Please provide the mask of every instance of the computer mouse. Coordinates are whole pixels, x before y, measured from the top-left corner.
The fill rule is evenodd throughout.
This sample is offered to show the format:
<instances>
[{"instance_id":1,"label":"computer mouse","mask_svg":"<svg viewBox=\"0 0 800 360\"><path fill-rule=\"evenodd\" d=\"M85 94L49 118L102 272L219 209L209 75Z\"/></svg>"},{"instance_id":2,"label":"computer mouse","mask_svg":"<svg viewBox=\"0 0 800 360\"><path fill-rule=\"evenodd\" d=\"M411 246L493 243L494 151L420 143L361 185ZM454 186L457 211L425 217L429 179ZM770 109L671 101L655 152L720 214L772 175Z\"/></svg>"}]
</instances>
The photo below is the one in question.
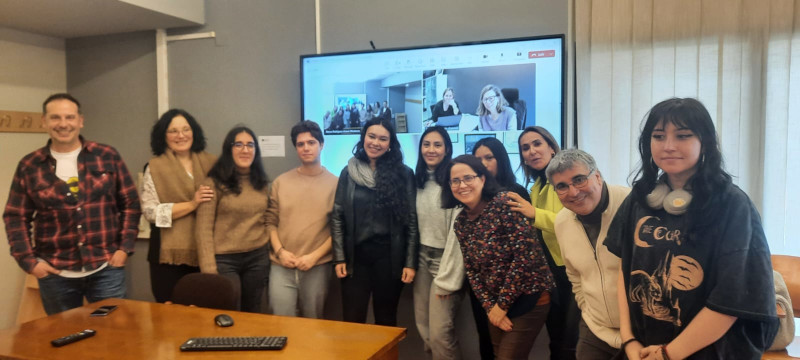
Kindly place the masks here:
<instances>
[{"instance_id":1,"label":"computer mouse","mask_svg":"<svg viewBox=\"0 0 800 360\"><path fill-rule=\"evenodd\" d=\"M228 327L233 325L234 323L233 319L228 315L226 314L218 314L214 319L215 322L217 326L224 327Z\"/></svg>"}]
</instances>

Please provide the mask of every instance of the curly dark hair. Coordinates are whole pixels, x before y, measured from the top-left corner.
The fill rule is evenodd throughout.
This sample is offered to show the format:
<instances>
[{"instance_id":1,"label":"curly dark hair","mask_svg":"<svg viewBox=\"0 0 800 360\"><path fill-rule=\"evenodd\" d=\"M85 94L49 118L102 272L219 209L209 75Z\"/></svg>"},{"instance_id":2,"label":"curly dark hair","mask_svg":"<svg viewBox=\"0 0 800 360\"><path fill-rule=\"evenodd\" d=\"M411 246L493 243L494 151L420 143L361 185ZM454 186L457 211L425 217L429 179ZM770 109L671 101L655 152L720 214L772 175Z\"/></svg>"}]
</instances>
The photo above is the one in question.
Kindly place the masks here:
<instances>
[{"instance_id":1,"label":"curly dark hair","mask_svg":"<svg viewBox=\"0 0 800 360\"><path fill-rule=\"evenodd\" d=\"M150 144L153 155L158 156L164 154L168 147L166 140L166 132L172 120L178 116L183 116L187 121L192 130L193 142L190 150L193 152L200 152L204 150L206 146L206 141L202 128L192 115L183 109L171 109L164 113L153 126L151 132Z\"/></svg>"},{"instance_id":2,"label":"curly dark hair","mask_svg":"<svg viewBox=\"0 0 800 360\"><path fill-rule=\"evenodd\" d=\"M717 221L722 212L715 208L719 198L732 183L732 178L723 168L723 161L714 125L710 115L702 103L694 98L671 98L656 104L649 112L645 119L639 140L639 150L641 157L641 164L634 177L632 192L638 202L643 206L647 206L646 196L653 190L659 180L666 176L655 164L652 157L651 148L652 132L657 125L670 123L679 128L689 129L699 138L701 145L701 154L694 173L685 186L692 192L693 196L687 212L688 228L687 240L698 235L701 230Z\"/></svg>"},{"instance_id":3,"label":"curly dark hair","mask_svg":"<svg viewBox=\"0 0 800 360\"><path fill-rule=\"evenodd\" d=\"M483 138L474 144L472 151L472 155L475 155L476 150L483 145L490 150L497 163L497 174L495 178L500 185L508 189L510 189L517 185L516 177L510 163L510 159L503 143L495 137L486 137L488 138Z\"/></svg>"},{"instance_id":4,"label":"curly dark hair","mask_svg":"<svg viewBox=\"0 0 800 360\"><path fill-rule=\"evenodd\" d=\"M529 132L535 132L542 136L542 137L553 150L555 154L561 150L554 136L547 130L543 127L539 126L530 126L525 128L518 138L518 142L520 161L520 166L524 172L526 181L526 185L538 181L546 181L546 175L545 173L546 167L541 170L537 170L525 164L524 154L520 142L524 135Z\"/></svg>"},{"instance_id":5,"label":"curly dark hair","mask_svg":"<svg viewBox=\"0 0 800 360\"><path fill-rule=\"evenodd\" d=\"M481 198L487 202L504 189L500 185L482 163L482 161L473 155L460 155L451 161L447 167L447 176L449 180L452 167L456 164L463 164L468 166L474 170L478 176L484 178L484 184L481 193ZM454 197L449 181L447 185L442 187L441 200L442 204L442 208L447 209L465 205Z\"/></svg>"},{"instance_id":6,"label":"curly dark hair","mask_svg":"<svg viewBox=\"0 0 800 360\"><path fill-rule=\"evenodd\" d=\"M392 215L404 225L408 223L408 214L411 209L406 196L406 188L404 172L406 167L403 163L403 156L400 144L397 138L396 132L390 120L381 118L373 118L362 127L359 142L354 146L353 153L356 159L369 163L369 159L364 148L364 142L368 129L373 126L382 126L390 133L390 147L376 162L375 180L376 184L377 207L391 209Z\"/></svg>"},{"instance_id":7,"label":"curly dark hair","mask_svg":"<svg viewBox=\"0 0 800 360\"><path fill-rule=\"evenodd\" d=\"M210 170L208 176L212 178L218 187L236 194L241 194L241 187L238 180L235 163L233 159L233 145L237 135L244 132L248 134L256 141L257 138L255 134L250 128L240 125L230 130L223 141L222 150L222 154ZM256 144L254 151L254 159L250 167L250 172L249 177L251 185L257 190L262 190L268 183L268 178L262 164L259 146Z\"/></svg>"},{"instance_id":8,"label":"curly dark hair","mask_svg":"<svg viewBox=\"0 0 800 360\"><path fill-rule=\"evenodd\" d=\"M446 129L440 126L433 126L426 129L420 138L420 141L418 149L418 159L415 170L415 177L417 188L423 189L428 179L428 169L422 154L422 145L425 138L429 133L436 132L440 134L444 140L445 150L444 160L437 166L434 172L434 180L441 186L445 186L447 174L446 173L446 168L452 158L453 148L451 139Z\"/></svg>"}]
</instances>

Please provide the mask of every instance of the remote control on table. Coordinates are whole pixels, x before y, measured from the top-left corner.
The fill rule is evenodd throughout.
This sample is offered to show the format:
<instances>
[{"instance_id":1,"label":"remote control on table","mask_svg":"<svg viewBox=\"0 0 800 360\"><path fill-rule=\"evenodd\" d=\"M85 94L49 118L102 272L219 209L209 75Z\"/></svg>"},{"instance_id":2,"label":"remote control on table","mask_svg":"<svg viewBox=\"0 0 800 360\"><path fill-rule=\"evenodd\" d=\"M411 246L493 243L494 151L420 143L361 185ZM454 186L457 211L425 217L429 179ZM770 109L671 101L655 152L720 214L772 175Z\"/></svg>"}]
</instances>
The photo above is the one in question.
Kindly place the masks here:
<instances>
[{"instance_id":1,"label":"remote control on table","mask_svg":"<svg viewBox=\"0 0 800 360\"><path fill-rule=\"evenodd\" d=\"M96 331L91 329L87 329L80 332L62 337L51 341L52 346L59 347L91 337L95 335Z\"/></svg>"}]
</instances>

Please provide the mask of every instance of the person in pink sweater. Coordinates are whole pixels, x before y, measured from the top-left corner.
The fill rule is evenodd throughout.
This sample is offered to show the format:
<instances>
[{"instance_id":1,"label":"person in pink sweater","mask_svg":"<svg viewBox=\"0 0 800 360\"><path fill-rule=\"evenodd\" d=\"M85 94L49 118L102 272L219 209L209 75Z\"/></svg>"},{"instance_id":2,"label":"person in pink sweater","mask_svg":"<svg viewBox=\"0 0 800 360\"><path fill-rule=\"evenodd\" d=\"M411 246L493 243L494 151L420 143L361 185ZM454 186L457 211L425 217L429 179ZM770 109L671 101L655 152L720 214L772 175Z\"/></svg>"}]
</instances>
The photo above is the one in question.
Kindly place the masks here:
<instances>
[{"instance_id":1,"label":"person in pink sweater","mask_svg":"<svg viewBox=\"0 0 800 360\"><path fill-rule=\"evenodd\" d=\"M271 185L269 206L267 214L267 225L272 249L269 286L269 302L275 315L290 316L300 316L321 319L332 271L328 265L332 259L331 248L330 219L338 178L320 164L320 154L324 146L322 131L315 122L303 121L291 128L291 138L301 165L278 176Z\"/></svg>"}]
</instances>

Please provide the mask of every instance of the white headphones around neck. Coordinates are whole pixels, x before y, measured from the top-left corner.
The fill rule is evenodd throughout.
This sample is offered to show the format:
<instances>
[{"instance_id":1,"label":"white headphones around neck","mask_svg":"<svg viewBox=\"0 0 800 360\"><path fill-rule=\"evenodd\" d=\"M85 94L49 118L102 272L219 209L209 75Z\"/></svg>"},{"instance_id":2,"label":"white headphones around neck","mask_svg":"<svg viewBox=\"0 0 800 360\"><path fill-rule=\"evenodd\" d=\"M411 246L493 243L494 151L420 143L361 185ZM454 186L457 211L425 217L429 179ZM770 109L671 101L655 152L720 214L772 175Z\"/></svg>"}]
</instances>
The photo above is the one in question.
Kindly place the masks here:
<instances>
[{"instance_id":1,"label":"white headphones around neck","mask_svg":"<svg viewBox=\"0 0 800 360\"><path fill-rule=\"evenodd\" d=\"M692 194L684 189L673 190L665 183L661 181L656 184L656 185L652 192L645 197L649 206L654 209L663 209L668 213L674 215L682 215L686 212L692 199Z\"/></svg>"}]
</instances>

